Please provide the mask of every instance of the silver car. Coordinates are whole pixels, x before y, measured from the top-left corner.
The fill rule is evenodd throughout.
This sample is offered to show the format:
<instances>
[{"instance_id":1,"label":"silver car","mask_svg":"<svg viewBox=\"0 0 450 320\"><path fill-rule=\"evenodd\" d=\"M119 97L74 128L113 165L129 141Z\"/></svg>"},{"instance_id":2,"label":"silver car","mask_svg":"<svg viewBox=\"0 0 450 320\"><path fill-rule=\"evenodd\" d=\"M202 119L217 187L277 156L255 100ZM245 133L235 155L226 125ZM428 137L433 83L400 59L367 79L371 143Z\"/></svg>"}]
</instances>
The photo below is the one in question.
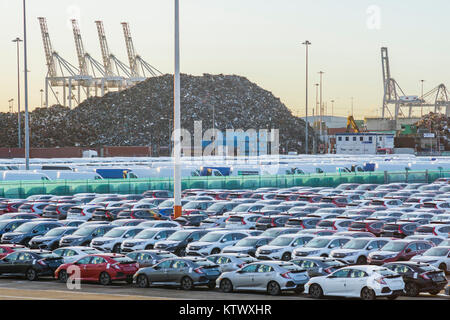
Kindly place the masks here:
<instances>
[{"instance_id":1,"label":"silver car","mask_svg":"<svg viewBox=\"0 0 450 320\"><path fill-rule=\"evenodd\" d=\"M310 280L307 272L298 266L290 262L270 261L265 262L256 262L248 265L236 271L223 273L216 281L221 291L228 293L233 291L246 290L266 292L271 295L279 295L284 291L294 291L297 293L303 293L305 284Z\"/></svg>"}]
</instances>

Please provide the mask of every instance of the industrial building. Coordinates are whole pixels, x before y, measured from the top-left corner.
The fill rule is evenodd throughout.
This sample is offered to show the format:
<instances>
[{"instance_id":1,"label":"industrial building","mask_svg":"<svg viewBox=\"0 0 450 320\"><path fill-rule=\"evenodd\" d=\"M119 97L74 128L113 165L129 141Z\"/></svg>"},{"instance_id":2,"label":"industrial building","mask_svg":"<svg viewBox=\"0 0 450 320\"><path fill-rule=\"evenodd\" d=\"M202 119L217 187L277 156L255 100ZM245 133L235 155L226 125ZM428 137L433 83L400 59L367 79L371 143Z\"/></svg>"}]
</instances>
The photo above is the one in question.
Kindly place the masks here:
<instances>
[{"instance_id":1,"label":"industrial building","mask_svg":"<svg viewBox=\"0 0 450 320\"><path fill-rule=\"evenodd\" d=\"M336 154L370 154L374 155L382 153L392 153L394 149L394 139L395 135L391 134L369 133L336 133Z\"/></svg>"}]
</instances>

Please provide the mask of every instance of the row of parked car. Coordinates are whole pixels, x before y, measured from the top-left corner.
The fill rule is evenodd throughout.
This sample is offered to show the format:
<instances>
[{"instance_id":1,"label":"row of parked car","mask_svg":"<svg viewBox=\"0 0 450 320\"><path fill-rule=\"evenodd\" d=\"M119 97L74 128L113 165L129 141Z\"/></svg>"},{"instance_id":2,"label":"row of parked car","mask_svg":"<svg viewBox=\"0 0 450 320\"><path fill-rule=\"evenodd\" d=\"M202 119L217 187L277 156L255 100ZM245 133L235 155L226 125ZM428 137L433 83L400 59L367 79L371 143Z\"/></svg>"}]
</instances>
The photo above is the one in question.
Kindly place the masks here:
<instances>
[{"instance_id":1,"label":"row of parked car","mask_svg":"<svg viewBox=\"0 0 450 320\"><path fill-rule=\"evenodd\" d=\"M367 185L345 184L335 188L300 187L285 189L266 188L253 191L243 190L188 190L184 192L182 218L173 219L173 199L170 191L153 190L140 195L111 195L81 194L73 196L35 196L22 200L3 200L0 204L0 274L21 274L33 281L40 277L51 276L65 282L74 270L80 270L79 277L85 281L95 281L106 285L114 281L135 282L140 288L155 285L175 285L187 290L197 286L217 287L224 292L243 290L265 291L271 294L279 294L284 291L306 292L316 298L326 295L358 296L368 300L382 295L393 299L401 294L416 296L421 292L440 293L447 283L445 273L450 271L449 215L450 209L450 186L446 178L431 184L411 184Z\"/></svg>"}]
</instances>

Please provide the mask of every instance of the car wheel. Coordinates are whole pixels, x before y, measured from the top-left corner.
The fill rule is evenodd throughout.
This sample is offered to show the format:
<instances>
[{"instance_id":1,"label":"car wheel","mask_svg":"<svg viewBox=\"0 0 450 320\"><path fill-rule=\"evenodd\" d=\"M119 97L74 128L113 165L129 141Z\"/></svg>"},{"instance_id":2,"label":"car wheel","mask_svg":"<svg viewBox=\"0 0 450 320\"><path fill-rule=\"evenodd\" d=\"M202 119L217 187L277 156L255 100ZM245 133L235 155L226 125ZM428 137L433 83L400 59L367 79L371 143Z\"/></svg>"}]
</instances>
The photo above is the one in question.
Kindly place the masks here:
<instances>
[{"instance_id":1,"label":"car wheel","mask_svg":"<svg viewBox=\"0 0 450 320\"><path fill-rule=\"evenodd\" d=\"M417 285L413 283L409 282L405 284L405 292L407 296L411 297L415 297L419 295L419 290Z\"/></svg>"},{"instance_id":2,"label":"car wheel","mask_svg":"<svg viewBox=\"0 0 450 320\"><path fill-rule=\"evenodd\" d=\"M375 292L371 289L367 287L364 287L361 292L361 299L364 300L374 300L376 299L376 295Z\"/></svg>"},{"instance_id":3,"label":"car wheel","mask_svg":"<svg viewBox=\"0 0 450 320\"><path fill-rule=\"evenodd\" d=\"M107 286L111 284L111 279L110 275L106 272L102 272L100 275L99 281L101 285Z\"/></svg>"},{"instance_id":4,"label":"car wheel","mask_svg":"<svg viewBox=\"0 0 450 320\"><path fill-rule=\"evenodd\" d=\"M151 285L150 284L147 276L143 274L140 274L137 279L137 283L138 287L143 288L147 288Z\"/></svg>"},{"instance_id":5,"label":"car wheel","mask_svg":"<svg viewBox=\"0 0 450 320\"><path fill-rule=\"evenodd\" d=\"M53 251L57 249L58 247L58 242L56 242L52 244L51 247L51 251Z\"/></svg>"},{"instance_id":6,"label":"car wheel","mask_svg":"<svg viewBox=\"0 0 450 320\"><path fill-rule=\"evenodd\" d=\"M215 289L216 287L216 282L214 281L210 281L208 284L208 288L211 290Z\"/></svg>"},{"instance_id":7,"label":"car wheel","mask_svg":"<svg viewBox=\"0 0 450 320\"><path fill-rule=\"evenodd\" d=\"M322 258L328 258L328 255L326 254L321 255Z\"/></svg>"},{"instance_id":8,"label":"car wheel","mask_svg":"<svg viewBox=\"0 0 450 320\"><path fill-rule=\"evenodd\" d=\"M228 279L223 279L220 283L220 288L222 292L227 293L231 293L233 291L233 287L232 282Z\"/></svg>"},{"instance_id":9,"label":"car wheel","mask_svg":"<svg viewBox=\"0 0 450 320\"><path fill-rule=\"evenodd\" d=\"M273 281L268 284L267 289L268 294L269 294L273 296L277 296L281 294L281 290L280 285L276 282Z\"/></svg>"},{"instance_id":10,"label":"car wheel","mask_svg":"<svg viewBox=\"0 0 450 320\"><path fill-rule=\"evenodd\" d=\"M58 280L62 283L67 283L68 277L66 270L61 270L58 275Z\"/></svg>"},{"instance_id":11,"label":"car wheel","mask_svg":"<svg viewBox=\"0 0 450 320\"><path fill-rule=\"evenodd\" d=\"M323 296L323 291L320 285L316 284L313 284L309 289L309 294L312 298L317 299L321 299Z\"/></svg>"},{"instance_id":12,"label":"car wheel","mask_svg":"<svg viewBox=\"0 0 450 320\"><path fill-rule=\"evenodd\" d=\"M220 254L221 250L219 248L215 248L211 251L211 255Z\"/></svg>"},{"instance_id":13,"label":"car wheel","mask_svg":"<svg viewBox=\"0 0 450 320\"><path fill-rule=\"evenodd\" d=\"M181 281L181 288L184 290L189 291L187 290L192 290L194 286L193 281L190 277L184 277Z\"/></svg>"},{"instance_id":14,"label":"car wheel","mask_svg":"<svg viewBox=\"0 0 450 320\"><path fill-rule=\"evenodd\" d=\"M151 250L155 247L152 245L147 245L145 248L145 250Z\"/></svg>"},{"instance_id":15,"label":"car wheel","mask_svg":"<svg viewBox=\"0 0 450 320\"><path fill-rule=\"evenodd\" d=\"M113 253L120 253L120 244L116 244L115 246L114 244L113 251L112 249Z\"/></svg>"},{"instance_id":16,"label":"car wheel","mask_svg":"<svg viewBox=\"0 0 450 320\"><path fill-rule=\"evenodd\" d=\"M356 264L359 265L363 265L367 264L367 258L364 256L362 256L358 258Z\"/></svg>"},{"instance_id":17,"label":"car wheel","mask_svg":"<svg viewBox=\"0 0 450 320\"><path fill-rule=\"evenodd\" d=\"M282 259L284 261L290 261L291 259L291 253L287 252L283 254Z\"/></svg>"},{"instance_id":18,"label":"car wheel","mask_svg":"<svg viewBox=\"0 0 450 320\"><path fill-rule=\"evenodd\" d=\"M34 268L30 268L27 270L25 275L27 280L32 281L36 281L38 279L38 275L36 271L36 270L32 269Z\"/></svg>"},{"instance_id":19,"label":"car wheel","mask_svg":"<svg viewBox=\"0 0 450 320\"><path fill-rule=\"evenodd\" d=\"M427 292L432 295L437 295L441 292L438 290L434 290Z\"/></svg>"}]
</instances>

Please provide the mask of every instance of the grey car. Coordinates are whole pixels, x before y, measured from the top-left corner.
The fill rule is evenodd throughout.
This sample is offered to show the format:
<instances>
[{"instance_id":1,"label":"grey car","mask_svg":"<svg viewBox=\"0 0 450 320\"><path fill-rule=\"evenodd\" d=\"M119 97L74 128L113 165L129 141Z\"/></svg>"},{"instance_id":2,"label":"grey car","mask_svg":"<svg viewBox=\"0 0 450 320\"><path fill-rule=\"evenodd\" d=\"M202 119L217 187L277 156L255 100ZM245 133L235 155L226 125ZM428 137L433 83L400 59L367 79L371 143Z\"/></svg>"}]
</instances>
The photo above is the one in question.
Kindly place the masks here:
<instances>
[{"instance_id":1,"label":"grey car","mask_svg":"<svg viewBox=\"0 0 450 320\"><path fill-rule=\"evenodd\" d=\"M230 246L226 247L221 252L225 254L230 253L236 253L247 254L254 257L258 248L269 243L273 238L271 237L255 236L251 236L238 241L234 246Z\"/></svg>"},{"instance_id":2,"label":"grey car","mask_svg":"<svg viewBox=\"0 0 450 320\"><path fill-rule=\"evenodd\" d=\"M81 226L78 230L71 235L62 237L60 241L60 247L79 246L89 246L92 240L97 237L101 237L109 231L114 228L114 226L108 225L89 225L85 227Z\"/></svg>"},{"instance_id":3,"label":"grey car","mask_svg":"<svg viewBox=\"0 0 450 320\"><path fill-rule=\"evenodd\" d=\"M241 254L234 253L230 254L219 254L208 256L207 259L217 265L222 273L227 272L234 271L240 269L246 265L258 261L257 259L246 254Z\"/></svg>"},{"instance_id":4,"label":"grey car","mask_svg":"<svg viewBox=\"0 0 450 320\"><path fill-rule=\"evenodd\" d=\"M297 293L303 293L305 284L310 280L307 272L298 266L290 262L270 261L265 262L258 262L250 264L236 271L223 273L216 282L222 292L228 293L241 290L247 290L265 292L271 295L279 295L284 291L294 291Z\"/></svg>"},{"instance_id":5,"label":"grey car","mask_svg":"<svg viewBox=\"0 0 450 320\"><path fill-rule=\"evenodd\" d=\"M63 226L59 222L43 221L42 219L38 219L21 225L12 232L4 234L1 239L1 242L7 244L16 244L27 245L31 238L37 236L41 236L45 234L52 229Z\"/></svg>"},{"instance_id":6,"label":"grey car","mask_svg":"<svg viewBox=\"0 0 450 320\"><path fill-rule=\"evenodd\" d=\"M216 286L216 280L220 275L220 271L217 265L210 261L204 258L194 257L184 258L166 259L152 267L140 269L134 276L134 282L136 282L139 287L146 288L152 285L163 285L180 287L184 290L191 290L195 287L202 286L206 286L210 289L214 289Z\"/></svg>"},{"instance_id":7,"label":"grey car","mask_svg":"<svg viewBox=\"0 0 450 320\"><path fill-rule=\"evenodd\" d=\"M343 267L348 265L336 259L323 257L305 257L291 260L291 262L297 265L308 272L309 277L326 276L334 272Z\"/></svg>"},{"instance_id":8,"label":"grey car","mask_svg":"<svg viewBox=\"0 0 450 320\"><path fill-rule=\"evenodd\" d=\"M45 235L41 236L37 236L31 239L28 246L32 249L44 249L53 250L57 249L59 245L59 241L60 241L62 237L70 235L74 233L78 228L74 227L58 227L48 231Z\"/></svg>"}]
</instances>

